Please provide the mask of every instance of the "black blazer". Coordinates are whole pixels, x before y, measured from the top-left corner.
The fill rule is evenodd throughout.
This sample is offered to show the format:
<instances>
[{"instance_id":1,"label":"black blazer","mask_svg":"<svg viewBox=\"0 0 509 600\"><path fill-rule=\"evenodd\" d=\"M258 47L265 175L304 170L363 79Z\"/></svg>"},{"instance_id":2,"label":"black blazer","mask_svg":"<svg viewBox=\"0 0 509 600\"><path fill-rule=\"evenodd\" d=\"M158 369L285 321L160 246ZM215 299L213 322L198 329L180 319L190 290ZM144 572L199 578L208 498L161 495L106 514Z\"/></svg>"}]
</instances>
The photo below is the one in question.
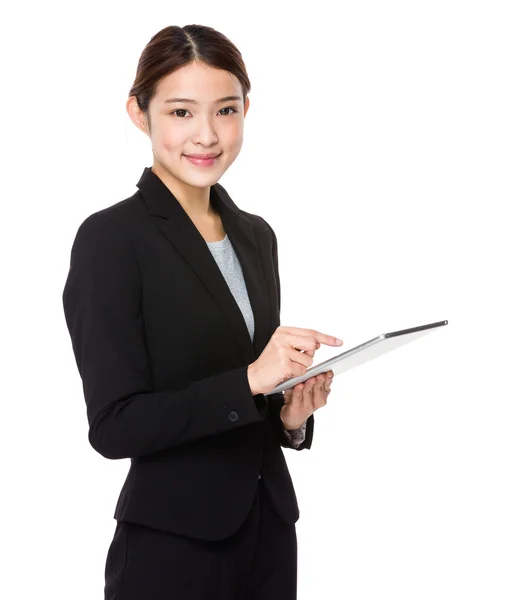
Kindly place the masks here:
<instances>
[{"instance_id":1,"label":"black blazer","mask_svg":"<svg viewBox=\"0 0 509 600\"><path fill-rule=\"evenodd\" d=\"M97 452L110 459L131 458L131 465L117 502L114 518L206 540L220 540L234 533L244 521L251 507L261 473L277 511L290 525L299 519L298 503L282 448L293 448L284 433L279 415L284 394L251 395L246 368L257 359L280 323L280 290L276 234L264 219L239 209L219 183L211 185L210 201L218 212L242 267L256 325L253 344L240 309L201 234L170 190L149 168L145 168L132 196L87 217L79 227L70 253L70 268L63 292L63 307L87 407L90 443ZM297 450L312 447L314 415L307 420L306 437Z\"/></svg>"}]
</instances>

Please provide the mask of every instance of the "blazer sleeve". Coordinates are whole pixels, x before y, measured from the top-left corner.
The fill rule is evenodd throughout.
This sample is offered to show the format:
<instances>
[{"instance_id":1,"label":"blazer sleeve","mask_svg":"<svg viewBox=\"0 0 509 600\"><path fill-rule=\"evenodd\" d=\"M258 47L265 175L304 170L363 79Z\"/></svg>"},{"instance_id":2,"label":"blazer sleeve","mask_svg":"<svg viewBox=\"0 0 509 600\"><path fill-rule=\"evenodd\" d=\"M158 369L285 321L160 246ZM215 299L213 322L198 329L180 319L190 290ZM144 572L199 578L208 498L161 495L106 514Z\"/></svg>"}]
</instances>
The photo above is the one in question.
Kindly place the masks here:
<instances>
[{"instance_id":1,"label":"blazer sleeve","mask_svg":"<svg viewBox=\"0 0 509 600\"><path fill-rule=\"evenodd\" d=\"M312 415L306 420L305 437L301 444L295 445L290 439L284 427L280 417L280 411L284 404L284 397L283 392L267 395L269 403L269 415L278 432L281 447L290 448L298 451L311 448L314 430L314 415ZM277 294L278 316L281 310L281 290L279 272L277 238L274 231L270 225L264 220L265 223L271 232L273 241L272 248L272 254ZM278 317L278 323L281 322Z\"/></svg>"},{"instance_id":2,"label":"blazer sleeve","mask_svg":"<svg viewBox=\"0 0 509 600\"><path fill-rule=\"evenodd\" d=\"M302 442L305 438L306 427L307 425L307 419L298 429L294 430L286 430L285 433L286 436L294 447L298 447Z\"/></svg>"},{"instance_id":3,"label":"blazer sleeve","mask_svg":"<svg viewBox=\"0 0 509 600\"><path fill-rule=\"evenodd\" d=\"M150 362L145 341L141 304L142 292L140 274L136 257L125 232L111 216L101 212L89 216L79 227L71 251L69 271L62 295L64 312L78 369L82 382L89 426L89 442L96 451L111 460L145 455L263 420L249 386L247 364L194 382L185 389L153 392Z\"/></svg>"}]
</instances>

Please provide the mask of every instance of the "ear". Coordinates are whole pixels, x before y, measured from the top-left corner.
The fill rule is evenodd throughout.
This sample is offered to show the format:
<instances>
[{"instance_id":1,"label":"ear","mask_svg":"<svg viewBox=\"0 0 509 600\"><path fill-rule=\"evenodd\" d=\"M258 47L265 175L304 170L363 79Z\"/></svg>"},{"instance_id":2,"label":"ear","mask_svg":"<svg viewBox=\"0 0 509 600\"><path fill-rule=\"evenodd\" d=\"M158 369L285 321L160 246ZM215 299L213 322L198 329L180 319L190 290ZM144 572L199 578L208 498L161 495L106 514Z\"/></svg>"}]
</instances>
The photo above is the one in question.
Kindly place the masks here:
<instances>
[{"instance_id":1,"label":"ear","mask_svg":"<svg viewBox=\"0 0 509 600\"><path fill-rule=\"evenodd\" d=\"M146 114L139 108L136 97L131 95L126 102L126 109L129 116L134 125L144 133L150 137L147 118Z\"/></svg>"}]
</instances>

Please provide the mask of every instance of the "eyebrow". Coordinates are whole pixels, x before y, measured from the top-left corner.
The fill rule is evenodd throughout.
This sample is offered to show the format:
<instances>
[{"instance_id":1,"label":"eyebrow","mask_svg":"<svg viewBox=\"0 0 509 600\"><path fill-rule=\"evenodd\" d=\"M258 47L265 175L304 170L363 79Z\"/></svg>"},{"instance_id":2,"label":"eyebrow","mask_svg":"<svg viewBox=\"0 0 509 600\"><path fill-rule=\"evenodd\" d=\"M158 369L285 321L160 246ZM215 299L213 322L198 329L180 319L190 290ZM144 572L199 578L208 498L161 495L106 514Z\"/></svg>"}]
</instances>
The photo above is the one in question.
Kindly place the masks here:
<instances>
[{"instance_id":1,"label":"eyebrow","mask_svg":"<svg viewBox=\"0 0 509 600\"><path fill-rule=\"evenodd\" d=\"M164 101L164 104L172 103L177 102L185 102L193 104L198 104L197 100L186 98L169 98ZM215 101L215 105L223 102L230 101L242 100L241 96L226 96Z\"/></svg>"}]
</instances>

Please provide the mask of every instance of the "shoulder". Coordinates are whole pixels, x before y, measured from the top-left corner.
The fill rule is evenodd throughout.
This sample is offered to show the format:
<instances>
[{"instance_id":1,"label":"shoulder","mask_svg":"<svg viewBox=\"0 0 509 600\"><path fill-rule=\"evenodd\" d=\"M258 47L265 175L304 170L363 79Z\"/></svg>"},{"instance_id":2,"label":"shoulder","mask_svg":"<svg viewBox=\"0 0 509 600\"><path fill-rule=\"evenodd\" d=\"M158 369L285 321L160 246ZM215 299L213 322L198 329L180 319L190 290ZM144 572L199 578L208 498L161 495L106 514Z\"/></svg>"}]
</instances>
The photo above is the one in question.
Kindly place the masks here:
<instances>
[{"instance_id":1,"label":"shoulder","mask_svg":"<svg viewBox=\"0 0 509 600\"><path fill-rule=\"evenodd\" d=\"M143 206L140 193L137 192L131 196L92 213L85 217L78 226L76 237L86 236L91 234L99 235L102 233L115 236L126 237L129 230L132 225L141 222L143 215Z\"/></svg>"},{"instance_id":2,"label":"shoulder","mask_svg":"<svg viewBox=\"0 0 509 600\"><path fill-rule=\"evenodd\" d=\"M85 217L78 225L71 250L71 256L75 257L79 255L99 260L112 256L121 257L134 256L133 232L144 222L142 201L138 192L131 196L92 213Z\"/></svg>"}]
</instances>

